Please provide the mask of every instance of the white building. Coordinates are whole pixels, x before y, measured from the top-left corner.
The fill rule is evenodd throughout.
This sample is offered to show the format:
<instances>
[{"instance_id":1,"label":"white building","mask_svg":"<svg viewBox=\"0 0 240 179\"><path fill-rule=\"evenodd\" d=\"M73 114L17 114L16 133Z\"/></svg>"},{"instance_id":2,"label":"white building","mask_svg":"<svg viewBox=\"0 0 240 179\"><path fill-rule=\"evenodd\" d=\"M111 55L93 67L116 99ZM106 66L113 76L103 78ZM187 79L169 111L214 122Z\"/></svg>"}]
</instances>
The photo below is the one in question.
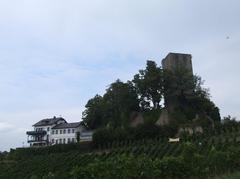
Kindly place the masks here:
<instances>
[{"instance_id":1,"label":"white building","mask_svg":"<svg viewBox=\"0 0 240 179\"><path fill-rule=\"evenodd\" d=\"M27 131L28 139L28 143L30 143L30 146L43 146L48 145L61 144L74 143L80 141L91 141L92 139L92 131L87 130L86 126L81 122L69 123L63 118L61 117L55 117L48 119L44 119L40 121L33 125L34 129L33 131Z\"/></svg>"}]
</instances>

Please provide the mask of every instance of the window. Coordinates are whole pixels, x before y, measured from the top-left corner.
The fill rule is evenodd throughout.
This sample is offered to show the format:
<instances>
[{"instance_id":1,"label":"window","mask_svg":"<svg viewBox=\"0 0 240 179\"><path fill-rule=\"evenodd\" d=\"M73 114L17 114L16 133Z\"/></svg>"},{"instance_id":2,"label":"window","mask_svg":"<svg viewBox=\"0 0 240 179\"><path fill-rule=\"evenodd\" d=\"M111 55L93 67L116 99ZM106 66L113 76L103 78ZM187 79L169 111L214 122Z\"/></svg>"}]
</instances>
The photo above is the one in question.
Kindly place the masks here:
<instances>
[{"instance_id":1,"label":"window","mask_svg":"<svg viewBox=\"0 0 240 179\"><path fill-rule=\"evenodd\" d=\"M56 144L58 144L58 139L56 139Z\"/></svg>"},{"instance_id":2,"label":"window","mask_svg":"<svg viewBox=\"0 0 240 179\"><path fill-rule=\"evenodd\" d=\"M47 127L47 131L51 130L49 129L51 128Z\"/></svg>"},{"instance_id":3,"label":"window","mask_svg":"<svg viewBox=\"0 0 240 179\"><path fill-rule=\"evenodd\" d=\"M66 141L64 137L63 142L64 145Z\"/></svg>"},{"instance_id":4,"label":"window","mask_svg":"<svg viewBox=\"0 0 240 179\"><path fill-rule=\"evenodd\" d=\"M54 130L52 130L52 134L54 134Z\"/></svg>"},{"instance_id":5,"label":"window","mask_svg":"<svg viewBox=\"0 0 240 179\"><path fill-rule=\"evenodd\" d=\"M75 129L72 129L72 133L75 133Z\"/></svg>"},{"instance_id":6,"label":"window","mask_svg":"<svg viewBox=\"0 0 240 179\"><path fill-rule=\"evenodd\" d=\"M69 139L68 137L68 143L72 142L71 141L70 137Z\"/></svg>"},{"instance_id":7,"label":"window","mask_svg":"<svg viewBox=\"0 0 240 179\"><path fill-rule=\"evenodd\" d=\"M62 139L59 139L59 143L62 144Z\"/></svg>"},{"instance_id":8,"label":"window","mask_svg":"<svg viewBox=\"0 0 240 179\"><path fill-rule=\"evenodd\" d=\"M52 143L54 143L54 139L52 139Z\"/></svg>"},{"instance_id":9,"label":"window","mask_svg":"<svg viewBox=\"0 0 240 179\"><path fill-rule=\"evenodd\" d=\"M62 134L62 130L60 130L60 134Z\"/></svg>"},{"instance_id":10,"label":"window","mask_svg":"<svg viewBox=\"0 0 240 179\"><path fill-rule=\"evenodd\" d=\"M73 137L72 140L73 144L75 141L75 139Z\"/></svg>"},{"instance_id":11,"label":"window","mask_svg":"<svg viewBox=\"0 0 240 179\"><path fill-rule=\"evenodd\" d=\"M70 131L72 130L68 129L68 133L72 132Z\"/></svg>"},{"instance_id":12,"label":"window","mask_svg":"<svg viewBox=\"0 0 240 179\"><path fill-rule=\"evenodd\" d=\"M66 132L65 128L63 131L63 134L67 133Z\"/></svg>"},{"instance_id":13,"label":"window","mask_svg":"<svg viewBox=\"0 0 240 179\"><path fill-rule=\"evenodd\" d=\"M58 134L58 130L56 130L56 134Z\"/></svg>"}]
</instances>

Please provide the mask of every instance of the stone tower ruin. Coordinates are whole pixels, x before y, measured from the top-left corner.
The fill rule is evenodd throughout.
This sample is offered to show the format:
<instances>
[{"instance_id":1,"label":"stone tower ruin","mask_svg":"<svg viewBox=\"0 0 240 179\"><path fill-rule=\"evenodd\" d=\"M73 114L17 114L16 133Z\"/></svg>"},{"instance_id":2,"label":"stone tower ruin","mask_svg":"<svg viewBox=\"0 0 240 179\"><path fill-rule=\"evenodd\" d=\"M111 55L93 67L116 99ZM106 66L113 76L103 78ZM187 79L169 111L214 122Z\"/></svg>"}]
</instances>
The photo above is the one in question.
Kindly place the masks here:
<instances>
[{"instance_id":1,"label":"stone tower ruin","mask_svg":"<svg viewBox=\"0 0 240 179\"><path fill-rule=\"evenodd\" d=\"M192 57L190 54L173 53L169 53L162 61L162 66L164 70L168 70L173 71L177 68L183 68L187 70L193 74L192 59L191 61Z\"/></svg>"},{"instance_id":2,"label":"stone tower ruin","mask_svg":"<svg viewBox=\"0 0 240 179\"><path fill-rule=\"evenodd\" d=\"M169 53L162 61L162 66L164 71L168 71L172 73L173 73L178 69L182 69L184 70L191 75L193 75L192 58L193 57L189 54L173 53ZM161 114L156 124L161 126L169 124L171 120L171 115L168 114L174 112L175 108L176 107L178 103L178 98L177 100L175 96L167 96L166 93L164 97L165 103L165 108ZM191 89L189 92L192 93Z\"/></svg>"},{"instance_id":3,"label":"stone tower ruin","mask_svg":"<svg viewBox=\"0 0 240 179\"><path fill-rule=\"evenodd\" d=\"M174 70L180 70L178 69L184 70L191 75L193 75L192 59L191 61L192 56L189 54L173 53L169 53L162 61L162 66L165 71L169 71L173 73L176 71ZM170 112L174 111L174 109L178 102L176 98L172 96L164 96L165 102L165 107L167 108L168 112ZM191 89L188 93L192 93Z\"/></svg>"}]
</instances>

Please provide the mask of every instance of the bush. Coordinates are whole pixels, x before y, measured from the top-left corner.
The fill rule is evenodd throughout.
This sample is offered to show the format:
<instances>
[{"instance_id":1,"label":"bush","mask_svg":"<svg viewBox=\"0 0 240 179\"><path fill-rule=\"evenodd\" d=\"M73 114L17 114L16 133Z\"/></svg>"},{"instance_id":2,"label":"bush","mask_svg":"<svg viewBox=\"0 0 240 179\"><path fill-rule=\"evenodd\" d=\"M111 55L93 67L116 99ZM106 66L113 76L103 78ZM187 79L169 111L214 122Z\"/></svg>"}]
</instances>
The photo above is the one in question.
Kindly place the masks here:
<instances>
[{"instance_id":1,"label":"bush","mask_svg":"<svg viewBox=\"0 0 240 179\"><path fill-rule=\"evenodd\" d=\"M156 124L149 123L145 123L147 124L143 124L139 126L135 129L134 139L138 140L141 139L145 138L150 139L158 137L163 135L163 131L161 127L154 125Z\"/></svg>"},{"instance_id":2,"label":"bush","mask_svg":"<svg viewBox=\"0 0 240 179\"><path fill-rule=\"evenodd\" d=\"M79 143L63 144L61 144L51 146L36 148L23 148L11 149L9 155L8 153L8 158L11 159L23 159L27 158L31 156L42 155L46 155L54 153L61 153L70 151L74 151L76 150L82 152L89 152L93 150L93 148L91 142L83 142Z\"/></svg>"},{"instance_id":3,"label":"bush","mask_svg":"<svg viewBox=\"0 0 240 179\"><path fill-rule=\"evenodd\" d=\"M97 130L93 135L93 144L95 147L104 146L108 143L112 143L118 141L118 142L125 141L133 140L152 139L166 136L167 135L171 136L171 134L176 132L172 127L165 127L163 128L151 123L146 123L141 125L140 125L135 128L130 128L132 127L126 128L114 128L116 129L110 128L102 128Z\"/></svg>"}]
</instances>

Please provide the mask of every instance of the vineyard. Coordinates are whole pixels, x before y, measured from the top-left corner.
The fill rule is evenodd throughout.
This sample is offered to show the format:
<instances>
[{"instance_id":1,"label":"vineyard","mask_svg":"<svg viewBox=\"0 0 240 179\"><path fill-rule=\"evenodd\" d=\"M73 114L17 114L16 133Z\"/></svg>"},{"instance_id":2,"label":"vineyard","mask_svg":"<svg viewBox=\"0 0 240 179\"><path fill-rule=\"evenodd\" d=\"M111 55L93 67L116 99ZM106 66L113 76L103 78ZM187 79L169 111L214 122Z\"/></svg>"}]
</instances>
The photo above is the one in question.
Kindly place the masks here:
<instances>
[{"instance_id":1,"label":"vineyard","mask_svg":"<svg viewBox=\"0 0 240 179\"><path fill-rule=\"evenodd\" d=\"M183 140L178 143L170 143L165 139L147 139L131 141L122 141L109 143L95 148L88 152L84 152L79 148L76 147L71 150L56 152L36 153L32 156L29 149L25 149L29 154L28 156L16 155L17 150L10 152L9 156L5 159L0 161L0 178L76 178L162 178L170 177L175 178L183 178L195 176L198 178L203 178L207 176L214 176L220 173L233 172L232 170L240 169L240 139L240 133L236 130L229 130L216 134L209 138L205 137L193 137Z\"/></svg>"}]
</instances>

